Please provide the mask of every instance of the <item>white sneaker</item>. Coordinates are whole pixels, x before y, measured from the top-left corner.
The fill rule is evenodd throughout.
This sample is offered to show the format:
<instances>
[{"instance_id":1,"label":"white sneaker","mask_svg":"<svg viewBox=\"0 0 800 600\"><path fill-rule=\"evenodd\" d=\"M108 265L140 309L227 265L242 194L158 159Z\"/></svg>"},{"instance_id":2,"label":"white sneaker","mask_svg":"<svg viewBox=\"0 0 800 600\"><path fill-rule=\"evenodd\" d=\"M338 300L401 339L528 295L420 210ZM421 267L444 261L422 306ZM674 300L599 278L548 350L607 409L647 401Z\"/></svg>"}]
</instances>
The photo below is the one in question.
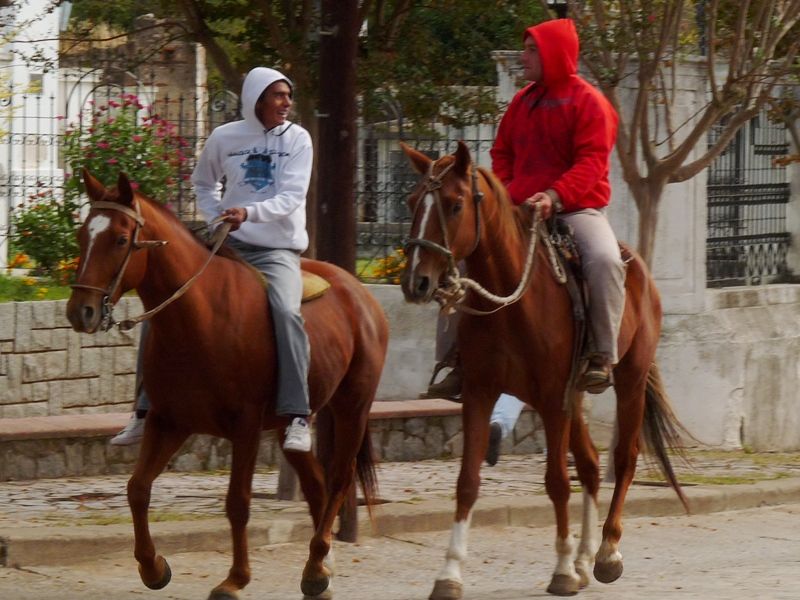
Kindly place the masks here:
<instances>
[{"instance_id":1,"label":"white sneaker","mask_svg":"<svg viewBox=\"0 0 800 600\"><path fill-rule=\"evenodd\" d=\"M312 444L310 432L310 428L306 419L302 417L295 417L285 431L285 439L283 445L283 450L294 452L310 452Z\"/></svg>"},{"instance_id":2,"label":"white sneaker","mask_svg":"<svg viewBox=\"0 0 800 600\"><path fill-rule=\"evenodd\" d=\"M132 445L140 442L143 436L145 420L145 418L138 418L135 412L131 417L125 428L121 431L109 441L110 444L120 446Z\"/></svg>"}]
</instances>

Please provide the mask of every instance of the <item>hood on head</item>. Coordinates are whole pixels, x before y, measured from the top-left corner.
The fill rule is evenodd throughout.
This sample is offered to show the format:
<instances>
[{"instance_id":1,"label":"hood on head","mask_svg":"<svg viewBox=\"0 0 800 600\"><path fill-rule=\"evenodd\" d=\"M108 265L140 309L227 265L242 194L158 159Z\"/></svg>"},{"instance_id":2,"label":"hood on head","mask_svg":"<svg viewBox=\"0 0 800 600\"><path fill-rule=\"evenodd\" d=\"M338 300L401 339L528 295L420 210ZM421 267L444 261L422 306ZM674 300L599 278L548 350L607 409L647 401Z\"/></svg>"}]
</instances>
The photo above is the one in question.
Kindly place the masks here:
<instances>
[{"instance_id":1,"label":"hood on head","mask_svg":"<svg viewBox=\"0 0 800 600\"><path fill-rule=\"evenodd\" d=\"M579 49L579 42L574 23L571 19L554 19L529 27L523 35L523 42L528 36L532 36L537 45L542 64L542 83L546 85L568 78L577 73L577 65Z\"/></svg>"},{"instance_id":2,"label":"hood on head","mask_svg":"<svg viewBox=\"0 0 800 600\"><path fill-rule=\"evenodd\" d=\"M261 128L263 127L255 112L255 106L258 99L265 89L277 81L285 81L293 90L293 85L290 79L278 71L274 69L263 67L256 67L249 72L244 81L241 94L242 114L246 122L254 126Z\"/></svg>"}]
</instances>

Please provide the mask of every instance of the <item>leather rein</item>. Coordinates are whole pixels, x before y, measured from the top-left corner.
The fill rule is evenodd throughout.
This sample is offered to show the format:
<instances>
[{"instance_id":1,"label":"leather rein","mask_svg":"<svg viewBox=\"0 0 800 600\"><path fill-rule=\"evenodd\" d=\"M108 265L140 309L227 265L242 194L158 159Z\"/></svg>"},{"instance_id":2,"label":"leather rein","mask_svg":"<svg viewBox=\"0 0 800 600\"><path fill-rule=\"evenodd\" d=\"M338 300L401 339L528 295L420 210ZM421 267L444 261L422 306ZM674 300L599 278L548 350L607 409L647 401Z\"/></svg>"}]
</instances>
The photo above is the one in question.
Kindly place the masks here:
<instances>
[{"instance_id":1,"label":"leather rein","mask_svg":"<svg viewBox=\"0 0 800 600\"><path fill-rule=\"evenodd\" d=\"M202 267L177 290L170 297L154 308L136 317L118 322L113 317L113 310L116 303L112 300L119 290L121 282L132 255L135 250L157 248L165 245L169 242L165 240L150 240L140 241L138 237L145 224L145 220L141 214L138 203L133 203L133 209L115 202L98 200L90 203L91 209L107 209L123 213L135 222L134 232L125 257L115 276L107 288L102 288L85 284L75 283L69 286L74 289L82 289L102 294L101 317L100 330L107 331L116 325L122 331L130 330L138 323L150 318L165 308L184 294L204 271L223 243L230 229L230 223L223 223L214 234L214 244L208 257ZM217 217L208 225L213 225L221 221L221 217Z\"/></svg>"}]
</instances>

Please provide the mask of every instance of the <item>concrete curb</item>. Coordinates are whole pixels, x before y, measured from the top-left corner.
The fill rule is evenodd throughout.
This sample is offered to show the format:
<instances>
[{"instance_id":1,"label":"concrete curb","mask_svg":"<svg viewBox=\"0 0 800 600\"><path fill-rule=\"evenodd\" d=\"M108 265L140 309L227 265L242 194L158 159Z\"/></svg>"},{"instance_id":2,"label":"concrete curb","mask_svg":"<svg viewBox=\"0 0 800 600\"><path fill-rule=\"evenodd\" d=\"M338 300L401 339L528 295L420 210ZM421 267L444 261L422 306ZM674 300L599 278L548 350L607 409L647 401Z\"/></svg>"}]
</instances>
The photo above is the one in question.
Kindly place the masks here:
<instances>
[{"instance_id":1,"label":"concrete curb","mask_svg":"<svg viewBox=\"0 0 800 600\"><path fill-rule=\"evenodd\" d=\"M100 555L133 554L133 530L130 524L9 528L0 534L0 565L5 566L66 565L94 558ZM800 502L800 478L788 478L748 484L721 486L688 486L684 488L693 515ZM364 536L375 537L416 532L445 531L451 528L455 503L447 498L388 503L376 507L374 520L371 524L365 511L361 511L360 530ZM227 520L217 518L192 521L150 523L158 552L165 554L192 551L230 551L230 534ZM529 496L485 497L479 499L473 513L472 526L546 526L554 524L552 505L546 495ZM268 520L252 518L247 530L251 547L292 542L307 542L312 534L310 519L304 513ZM643 516L657 517L682 515L686 512L670 488L638 487L629 492L624 511L626 517ZM581 519L581 495L573 493L570 505L571 518L576 522ZM607 511L612 488L604 484L601 489L601 518Z\"/></svg>"}]
</instances>

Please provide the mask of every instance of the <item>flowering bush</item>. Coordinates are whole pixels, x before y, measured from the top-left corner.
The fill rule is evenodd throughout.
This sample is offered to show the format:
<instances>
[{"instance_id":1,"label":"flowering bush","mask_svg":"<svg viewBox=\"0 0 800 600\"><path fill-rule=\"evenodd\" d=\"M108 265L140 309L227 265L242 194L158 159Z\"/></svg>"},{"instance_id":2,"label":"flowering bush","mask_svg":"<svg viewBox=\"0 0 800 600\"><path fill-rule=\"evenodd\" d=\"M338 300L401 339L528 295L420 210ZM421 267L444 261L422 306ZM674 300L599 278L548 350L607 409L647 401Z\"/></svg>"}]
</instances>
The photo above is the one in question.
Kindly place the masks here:
<instances>
[{"instance_id":1,"label":"flowering bush","mask_svg":"<svg viewBox=\"0 0 800 600\"><path fill-rule=\"evenodd\" d=\"M187 158L184 152L189 143L176 134L176 126L153 114L132 94L123 94L116 100L111 100L107 104L93 107L89 124L69 125L64 136L63 154L69 173L62 197L42 188L17 207L12 216L13 233L12 242L14 249L27 255L35 262L34 272L38 275L46 275L58 282L68 284L76 269L78 250L75 231L78 226L83 187L80 176L82 168L86 168L105 185L114 185L121 170L127 174L133 187L156 201L167 203L177 194L179 181L189 177L185 172Z\"/></svg>"},{"instance_id":2,"label":"flowering bush","mask_svg":"<svg viewBox=\"0 0 800 600\"><path fill-rule=\"evenodd\" d=\"M393 253L374 262L372 266L372 276L376 279L399 285L401 276L406 264L406 257L402 248L397 248Z\"/></svg>"},{"instance_id":3,"label":"flowering bush","mask_svg":"<svg viewBox=\"0 0 800 600\"><path fill-rule=\"evenodd\" d=\"M17 253L14 263L18 263L20 255L35 261L34 272L40 275L55 275L60 261L66 259L74 259L78 253L78 246L75 232L79 218L77 201L58 198L49 190L40 189L40 191L30 196L26 203L20 204L12 214L13 237L12 241L14 249Z\"/></svg>"},{"instance_id":4,"label":"flowering bush","mask_svg":"<svg viewBox=\"0 0 800 600\"><path fill-rule=\"evenodd\" d=\"M73 175L67 182L65 192L68 198L78 196L83 188L80 179L81 168L85 167L105 185L114 185L120 172L125 172L130 179L133 187L154 200L165 204L176 195L180 179L187 179L189 175L185 171L187 159L185 151L189 143L177 134L175 125L153 114L132 94L122 94L118 100L111 100L105 105L96 106L92 112L91 122L88 127L68 127L64 142L64 158Z\"/></svg>"}]
</instances>

